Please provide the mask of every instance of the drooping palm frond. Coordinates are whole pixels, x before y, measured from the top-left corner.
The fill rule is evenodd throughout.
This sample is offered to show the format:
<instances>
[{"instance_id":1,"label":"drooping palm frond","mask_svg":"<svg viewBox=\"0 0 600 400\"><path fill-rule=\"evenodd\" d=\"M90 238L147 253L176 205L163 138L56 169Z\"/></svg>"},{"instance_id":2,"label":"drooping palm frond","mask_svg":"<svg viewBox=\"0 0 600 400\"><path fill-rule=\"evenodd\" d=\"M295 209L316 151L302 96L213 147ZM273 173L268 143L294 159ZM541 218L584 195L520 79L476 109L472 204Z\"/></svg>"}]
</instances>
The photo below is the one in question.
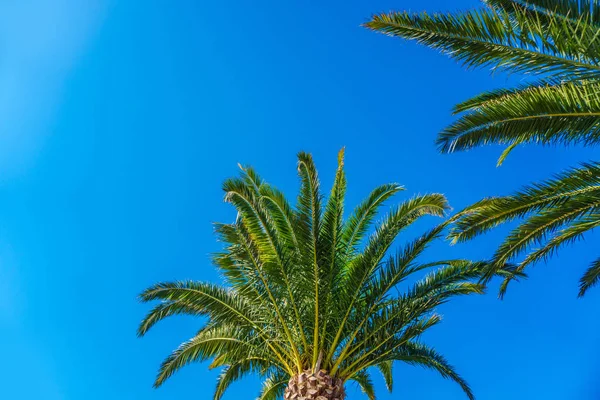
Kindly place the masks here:
<instances>
[{"instance_id":1,"label":"drooping palm frond","mask_svg":"<svg viewBox=\"0 0 600 400\"><path fill-rule=\"evenodd\" d=\"M408 342L403 347L396 350L396 359L411 364L417 365L426 368L435 370L443 376L456 382L462 387L465 392L469 393L470 389L467 383L455 370L453 366L449 364L445 358L433 349L422 344L414 342Z\"/></svg>"},{"instance_id":2,"label":"drooping palm frond","mask_svg":"<svg viewBox=\"0 0 600 400\"><path fill-rule=\"evenodd\" d=\"M437 14L400 12L376 15L364 26L385 34L414 40L447 54L469 67L489 66L495 69L539 75L550 73L565 79L595 77L600 72L600 68L597 64L598 54L592 51L600 47L599 26L582 16L573 23L564 23L564 19L550 14L544 14L545 18L538 18L538 14L511 2L514 6L510 11L492 7L486 9L454 14ZM587 51L581 51L583 45Z\"/></svg>"},{"instance_id":3,"label":"drooping palm frond","mask_svg":"<svg viewBox=\"0 0 600 400\"><path fill-rule=\"evenodd\" d=\"M535 79L518 87L486 92L456 106L457 120L439 134L437 143L441 151L448 153L493 144L506 146L497 163L502 163L513 149L522 144L553 144L594 146L600 144L600 2L593 0L484 0L485 9L453 14L414 14L403 12L376 15L365 26L385 34L413 40L439 50L469 67L482 67L529 74ZM600 225L598 209L598 184L600 173L597 163L589 163L567 172L555 179L528 187L510 196L482 200L458 214L451 236L456 241L468 240L504 222L519 218L527 218L522 224L510 233L498 249L488 272L488 278L508 260L520 263L515 272L521 272L526 266L545 259L563 245L580 239L584 233ZM583 278L581 295L595 280L593 270ZM502 286L502 295L511 278L507 278Z\"/></svg>"},{"instance_id":4,"label":"drooping palm frond","mask_svg":"<svg viewBox=\"0 0 600 400\"><path fill-rule=\"evenodd\" d=\"M393 390L394 381L393 378L393 361L386 361L377 365L376 368L378 368L382 375L384 379L386 386L387 390L391 393Z\"/></svg>"},{"instance_id":5,"label":"drooping palm frond","mask_svg":"<svg viewBox=\"0 0 600 400\"><path fill-rule=\"evenodd\" d=\"M376 400L374 385L371 376L367 370L363 370L358 372L353 376L349 380L357 383L361 389L363 393L367 396L369 400Z\"/></svg>"},{"instance_id":6,"label":"drooping palm frond","mask_svg":"<svg viewBox=\"0 0 600 400\"><path fill-rule=\"evenodd\" d=\"M419 259L431 242L442 237L446 224L439 225L403 246L390 256L390 249L398 236L416 221L428 216L443 217L449 208L445 198L438 194L416 196L397 205L378 223L374 222L383 203L402 188L395 184L380 186L344 220L343 215L346 184L341 152L332 190L327 199L322 195L316 169L311 156L302 152L299 156L298 169L301 185L297 206L292 206L279 191L261 179L252 168L243 167L241 177L227 180L224 185L225 197L237 210L238 216L233 224L215 224L215 231L225 247L212 258L225 280L225 286L191 281L156 284L139 295L142 302L160 301L140 324L139 335L144 335L158 322L170 316L184 314L206 318L205 325L194 337L180 346L163 362L155 384L160 386L179 369L192 362L212 360L211 368L224 368L217 382L215 400L219 399L232 383L249 374L256 374L264 378L264 387L258 399L271 400L280 398L292 378L313 370L325 370L335 380L356 382L371 399L376 397L369 375L371 367L379 369L384 376L388 389L392 389L392 364L397 361L407 361L437 370L443 376L458 382L471 400L473 395L468 386L444 360L417 342L422 333L441 322L435 308L456 296L482 293L483 287L477 282L489 268L488 263L454 260L420 263ZM413 283L405 293L398 293L398 285L410 279ZM507 266L499 272L512 276L513 270ZM414 275L423 272L426 278L414 281Z\"/></svg>"},{"instance_id":7,"label":"drooping palm frond","mask_svg":"<svg viewBox=\"0 0 600 400\"><path fill-rule=\"evenodd\" d=\"M595 145L600 144L600 82L568 82L556 85L530 86L523 90L515 91L481 101L466 112L455 122L441 132L438 138L438 143L442 152L454 152L492 143L510 146L526 143L546 144L572 144Z\"/></svg>"},{"instance_id":8,"label":"drooping palm frond","mask_svg":"<svg viewBox=\"0 0 600 400\"><path fill-rule=\"evenodd\" d=\"M283 394L284 390L289 378L286 374L279 371L276 371L272 373L264 380L262 389L257 399L258 400L276 400L281 398Z\"/></svg>"},{"instance_id":9,"label":"drooping palm frond","mask_svg":"<svg viewBox=\"0 0 600 400\"><path fill-rule=\"evenodd\" d=\"M561 247L580 238L587 232L600 225L600 163L590 163L561 174L550 180L528 187L510 196L485 199L462 211L450 234L454 241L466 241L503 223L519 218L526 220L514 229L496 251L488 274L493 274L494 265L500 265L525 254L516 271L522 271L526 266L548 258ZM501 293L502 295L512 277L507 277Z\"/></svg>"}]
</instances>

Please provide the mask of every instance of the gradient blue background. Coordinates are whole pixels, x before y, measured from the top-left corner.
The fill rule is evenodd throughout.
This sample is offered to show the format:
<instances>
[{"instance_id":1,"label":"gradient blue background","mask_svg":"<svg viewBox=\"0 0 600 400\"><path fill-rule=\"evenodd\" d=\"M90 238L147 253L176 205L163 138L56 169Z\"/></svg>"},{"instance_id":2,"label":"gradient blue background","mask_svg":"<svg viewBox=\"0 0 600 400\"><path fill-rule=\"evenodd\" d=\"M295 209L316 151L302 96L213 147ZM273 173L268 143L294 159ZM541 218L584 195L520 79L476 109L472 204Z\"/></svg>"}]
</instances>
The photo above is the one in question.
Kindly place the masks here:
<instances>
[{"instance_id":1,"label":"gradient blue background","mask_svg":"<svg viewBox=\"0 0 600 400\"><path fill-rule=\"evenodd\" d=\"M486 71L469 71L431 50L370 32L358 26L374 12L396 9L458 10L480 5L478 1L410 0L336 1L134 1L25 0L1 2L0 13L0 399L210 399L217 373L197 364L184 369L157 391L150 387L162 357L195 332L201 321L181 317L161 324L144 339L136 339L135 327L149 307L137 303L136 294L157 280L188 279L217 280L208 255L219 248L212 234L211 221L231 221L235 214L222 200L221 181L237 172L237 162L254 165L263 176L293 196L296 192L295 154L301 150L313 152L326 187L330 184L338 150L346 145L350 206L355 205L375 185L396 180L409 189L404 193L444 192L457 210L486 195L501 194L595 156L590 149L518 148L501 169L494 166L501 149L489 148L448 156L438 154L433 143L437 132L452 120L450 106L483 90L515 82L519 77L492 76ZM493 294L462 299L443 307L444 322L425 337L453 362L482 400L527 399L599 399L599 288L582 300L576 300L578 276L597 253L599 236L595 234L546 265L532 269L530 281L514 285L502 303ZM464 399L457 386L429 371L399 364L394 395L387 394L378 375L376 381L381 399ZM500 232L456 248L440 242L427 257L488 257L501 237ZM226 399L253 399L259 381L250 379L233 387ZM353 386L349 398L364 398Z\"/></svg>"}]
</instances>

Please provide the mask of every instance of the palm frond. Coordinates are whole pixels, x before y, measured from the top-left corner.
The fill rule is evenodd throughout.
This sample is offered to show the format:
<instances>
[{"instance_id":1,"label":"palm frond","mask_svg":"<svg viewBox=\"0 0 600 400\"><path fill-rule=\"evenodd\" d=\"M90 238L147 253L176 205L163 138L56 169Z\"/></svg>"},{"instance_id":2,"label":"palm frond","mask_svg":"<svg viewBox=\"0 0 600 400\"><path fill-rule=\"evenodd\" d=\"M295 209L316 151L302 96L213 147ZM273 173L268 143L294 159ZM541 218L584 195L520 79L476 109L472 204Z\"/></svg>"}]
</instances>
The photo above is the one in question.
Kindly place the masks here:
<instances>
[{"instance_id":1,"label":"palm frond","mask_svg":"<svg viewBox=\"0 0 600 400\"><path fill-rule=\"evenodd\" d=\"M599 75L600 68L597 64L598 58L581 53L579 44L564 40L572 35L572 27L564 24L556 18L550 23L532 17L525 11L508 12L500 9L488 9L464 12L459 14L436 14L400 12L375 15L365 26L370 29L389 35L413 40L438 50L461 62L468 67L491 67L496 69L535 74L553 74L557 76L589 78ZM597 34L598 26L583 22L579 29L582 36L592 38Z\"/></svg>"},{"instance_id":2,"label":"palm frond","mask_svg":"<svg viewBox=\"0 0 600 400\"><path fill-rule=\"evenodd\" d=\"M545 145L561 143L568 145L578 144L591 145L600 143L600 82L569 82L558 85L546 86L535 86L505 94L479 103L477 107L463 115L439 134L437 142L442 152L452 152L492 144L512 145L526 143L533 143Z\"/></svg>"},{"instance_id":3,"label":"palm frond","mask_svg":"<svg viewBox=\"0 0 600 400\"><path fill-rule=\"evenodd\" d=\"M369 196L360 204L359 204L345 223L343 233L343 242L347 245L346 258L350 257L355 254L358 245L361 241L376 216L379 209L385 201L400 191L405 189L401 186L393 183L380 186L373 190Z\"/></svg>"},{"instance_id":4,"label":"palm frond","mask_svg":"<svg viewBox=\"0 0 600 400\"><path fill-rule=\"evenodd\" d=\"M465 393L472 400L476 399L470 387L462 377L455 371L454 367L447 362L447 360L433 349L418 343L410 342L390 355L390 359L416 365L435 370L445 378L450 379L458 383Z\"/></svg>"},{"instance_id":5,"label":"palm frond","mask_svg":"<svg viewBox=\"0 0 600 400\"><path fill-rule=\"evenodd\" d=\"M323 272L323 278L321 281L321 289L325 294L324 306L322 311L323 315L330 315L332 311L328 308L332 304L330 300L332 296L332 290L337 273L341 269L337 267L343 263L342 255L345 248L342 234L343 224L344 202L346 190L346 181L344 169L344 148L338 153L338 166L330 196L326 205L323 220L322 231L320 235L320 248L322 253L319 257L324 265ZM327 337L327 327L330 319L325 317L321 325L320 340L320 347L323 348Z\"/></svg>"},{"instance_id":6,"label":"palm frond","mask_svg":"<svg viewBox=\"0 0 600 400\"><path fill-rule=\"evenodd\" d=\"M600 282L600 259L596 259L592 264L586 271L582 277L580 281L580 287L579 296L581 297L592 287L596 285Z\"/></svg>"},{"instance_id":7,"label":"palm frond","mask_svg":"<svg viewBox=\"0 0 600 400\"><path fill-rule=\"evenodd\" d=\"M393 362L392 360L388 360L378 364L375 366L378 368L382 375L384 379L386 386L386 387L390 393L393 391Z\"/></svg>"},{"instance_id":8,"label":"palm frond","mask_svg":"<svg viewBox=\"0 0 600 400\"><path fill-rule=\"evenodd\" d=\"M562 227L587 216L589 214L597 214L600 209L600 198L596 196L578 196L564 203L559 207L551 208L547 208L529 218L510 233L499 247L494 255L494 259L497 263L502 264L513 259L534 244L541 244L551 235Z\"/></svg>"},{"instance_id":9,"label":"palm frond","mask_svg":"<svg viewBox=\"0 0 600 400\"><path fill-rule=\"evenodd\" d=\"M304 153L298 153L298 171L301 181L301 187L298 199L299 230L305 246L301 251L301 253L305 259L305 263L312 266L312 275L308 281L308 286L312 286L312 298L311 302L313 310L312 329L313 327L312 337L313 341L312 362L314 365L317 361L319 351L318 346L319 339L320 311L320 302L322 295L322 288L320 285L323 265L319 263L319 249L320 235L322 220L322 214L320 184L316 169L311 155Z\"/></svg>"},{"instance_id":10,"label":"palm frond","mask_svg":"<svg viewBox=\"0 0 600 400\"><path fill-rule=\"evenodd\" d=\"M455 242L462 242L473 238L503 223L535 213L548 208L557 208L573 198L580 196L597 196L600 191L600 163L592 163L582 164L579 168L575 168L557 175L553 178L541 183L530 185L509 196L484 199L460 212L459 217L450 232L450 238Z\"/></svg>"},{"instance_id":11,"label":"palm frond","mask_svg":"<svg viewBox=\"0 0 600 400\"><path fill-rule=\"evenodd\" d=\"M280 373L279 371L275 371L264 380L263 385L261 392L256 400L277 400L281 398L288 380L285 374Z\"/></svg>"},{"instance_id":12,"label":"palm frond","mask_svg":"<svg viewBox=\"0 0 600 400\"><path fill-rule=\"evenodd\" d=\"M221 400L221 399L227 390L233 383L247 375L257 371L255 370L261 371L253 359L245 359L245 360L226 366L218 377L217 384L213 398L213 400Z\"/></svg>"},{"instance_id":13,"label":"palm frond","mask_svg":"<svg viewBox=\"0 0 600 400\"><path fill-rule=\"evenodd\" d=\"M405 279L420 270L428 267L427 265L415 264L415 259L420 256L433 241L441 236L445 226L442 224L424 234L415 240L410 242L393 257L389 257L388 261L382 264L379 269L377 277L369 281L363 289L367 304L375 304L382 300L390 291Z\"/></svg>"},{"instance_id":14,"label":"palm frond","mask_svg":"<svg viewBox=\"0 0 600 400\"><path fill-rule=\"evenodd\" d=\"M195 337L184 343L171 354L162 364L154 386L158 387L178 370L191 362L208 360L218 354L233 352L241 352L245 353L253 351L259 352L259 348L255 344L238 338L244 336L244 333L229 326L222 326L218 327L211 327L201 330ZM272 363L278 361L272 360L268 360Z\"/></svg>"},{"instance_id":15,"label":"palm frond","mask_svg":"<svg viewBox=\"0 0 600 400\"><path fill-rule=\"evenodd\" d=\"M156 323L170 316L185 314L183 315L201 316L206 315L207 311L205 308L196 306L193 302L183 301L168 301L159 304L149 312L145 318L143 319L138 328L138 336L141 337L145 335Z\"/></svg>"},{"instance_id":16,"label":"palm frond","mask_svg":"<svg viewBox=\"0 0 600 400\"><path fill-rule=\"evenodd\" d=\"M376 400L375 392L375 388L373 382L369 373L367 370L361 370L349 379L352 381L355 381L360 387L362 392L367 396L369 400Z\"/></svg>"},{"instance_id":17,"label":"palm frond","mask_svg":"<svg viewBox=\"0 0 600 400\"><path fill-rule=\"evenodd\" d=\"M461 212L450 234L453 241L465 241L508 221L515 219L526 218L524 222L512 230L496 251L491 264L485 275L485 280L490 279L493 274L507 262L515 259L528 250L533 249L520 263L516 271L520 272L530 265L544 260L560 247L580 239L584 233L600 225L600 163L589 163L560 174L545 182L529 186L510 196L483 200ZM501 287L500 296L504 295L508 285L515 277L507 277Z\"/></svg>"},{"instance_id":18,"label":"palm frond","mask_svg":"<svg viewBox=\"0 0 600 400\"><path fill-rule=\"evenodd\" d=\"M590 213L584 217L576 220L572 224L561 230L557 234L553 236L541 247L526 256L522 263L528 265L541 261L545 261L556 252L559 248L568 244L571 244L583 238L583 234L600 226L600 213Z\"/></svg>"},{"instance_id":19,"label":"palm frond","mask_svg":"<svg viewBox=\"0 0 600 400\"><path fill-rule=\"evenodd\" d=\"M249 326L254 327L256 324L252 308L245 302L243 298L232 293L218 286L213 284L188 281L180 281L182 282L160 283L155 285L147 289L140 295L140 299L145 302L156 300L161 300L171 302L185 302L185 304L193 304L197 309L210 316L211 320L229 324L237 324L241 326ZM154 323L158 322L158 316L154 318Z\"/></svg>"}]
</instances>

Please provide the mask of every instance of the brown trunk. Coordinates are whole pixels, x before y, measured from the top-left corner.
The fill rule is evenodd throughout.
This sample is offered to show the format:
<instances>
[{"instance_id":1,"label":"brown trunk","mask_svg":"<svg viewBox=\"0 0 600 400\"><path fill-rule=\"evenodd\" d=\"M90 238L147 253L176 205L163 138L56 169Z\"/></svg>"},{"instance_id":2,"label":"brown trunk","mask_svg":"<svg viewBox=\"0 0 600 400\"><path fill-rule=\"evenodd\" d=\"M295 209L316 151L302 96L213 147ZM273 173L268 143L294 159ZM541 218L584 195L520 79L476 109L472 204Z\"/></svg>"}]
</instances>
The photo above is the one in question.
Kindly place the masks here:
<instances>
[{"instance_id":1,"label":"brown trunk","mask_svg":"<svg viewBox=\"0 0 600 400\"><path fill-rule=\"evenodd\" d=\"M327 370L321 370L315 373L310 370L305 370L304 372L291 378L284 393L284 400L345 400L345 394L342 380L329 376Z\"/></svg>"}]
</instances>

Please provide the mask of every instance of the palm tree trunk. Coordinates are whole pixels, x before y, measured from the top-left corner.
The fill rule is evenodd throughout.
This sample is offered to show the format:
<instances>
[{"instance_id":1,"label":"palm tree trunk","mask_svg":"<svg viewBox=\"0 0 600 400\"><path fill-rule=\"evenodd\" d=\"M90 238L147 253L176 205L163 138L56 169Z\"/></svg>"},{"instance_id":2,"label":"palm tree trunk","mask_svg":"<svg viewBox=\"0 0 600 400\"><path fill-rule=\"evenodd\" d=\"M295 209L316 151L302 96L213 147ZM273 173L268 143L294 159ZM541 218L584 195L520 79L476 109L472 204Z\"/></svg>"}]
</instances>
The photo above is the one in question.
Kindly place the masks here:
<instances>
[{"instance_id":1,"label":"palm tree trunk","mask_svg":"<svg viewBox=\"0 0 600 400\"><path fill-rule=\"evenodd\" d=\"M345 400L345 395L343 381L338 378L331 377L326 370L320 370L315 373L310 369L292 377L289 382L284 393L284 400Z\"/></svg>"}]
</instances>

